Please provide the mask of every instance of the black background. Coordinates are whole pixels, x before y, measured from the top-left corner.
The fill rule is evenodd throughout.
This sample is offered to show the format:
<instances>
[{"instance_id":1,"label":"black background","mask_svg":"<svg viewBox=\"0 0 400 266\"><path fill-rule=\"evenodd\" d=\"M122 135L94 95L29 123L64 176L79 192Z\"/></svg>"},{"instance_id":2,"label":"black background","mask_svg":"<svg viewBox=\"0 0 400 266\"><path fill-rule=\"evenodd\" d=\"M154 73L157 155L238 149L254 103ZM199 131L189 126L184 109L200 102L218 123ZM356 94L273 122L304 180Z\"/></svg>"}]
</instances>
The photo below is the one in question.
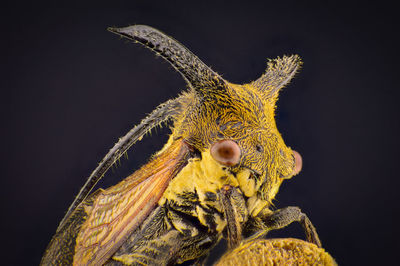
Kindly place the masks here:
<instances>
[{"instance_id":1,"label":"black background","mask_svg":"<svg viewBox=\"0 0 400 266\"><path fill-rule=\"evenodd\" d=\"M2 249L1 265L36 265L64 213L88 175L116 141L160 103L179 94L186 86L182 78L164 61L138 45L129 43L106 31L107 26L127 26L133 24L147 24L160 29L181 42L226 79L235 83L245 83L260 77L266 66L266 59L293 53L299 54L304 60L303 69L282 93L278 103L277 124L287 144L301 153L305 162L302 173L283 184L275 202L276 206L298 205L307 213L317 228L324 246L341 265L376 265L393 264L398 257L399 243L398 208L399 174L399 86L398 71L399 47L395 36L399 34L397 9L381 1L368 4L330 2L276 1L245 2L191 1L173 2L135 1L105 2L95 1L91 4L32 3L15 1L14 5L1 7L1 139L3 143L1 151L1 209ZM168 128L156 131L132 149L128 160L122 159L121 166L109 172L101 183L102 188L114 184L137 168L165 142ZM272 236L303 237L300 225L292 225L287 229Z\"/></svg>"}]
</instances>

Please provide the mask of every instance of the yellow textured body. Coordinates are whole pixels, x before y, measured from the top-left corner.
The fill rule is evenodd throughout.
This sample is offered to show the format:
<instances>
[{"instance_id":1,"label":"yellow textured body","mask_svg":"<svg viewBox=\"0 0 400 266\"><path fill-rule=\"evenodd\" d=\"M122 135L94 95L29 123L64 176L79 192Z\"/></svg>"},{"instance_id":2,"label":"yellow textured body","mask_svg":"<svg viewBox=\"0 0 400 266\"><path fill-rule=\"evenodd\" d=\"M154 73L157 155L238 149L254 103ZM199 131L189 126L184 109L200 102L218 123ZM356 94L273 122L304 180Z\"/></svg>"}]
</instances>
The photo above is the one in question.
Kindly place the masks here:
<instances>
[{"instance_id":1,"label":"yellow textured body","mask_svg":"<svg viewBox=\"0 0 400 266\"><path fill-rule=\"evenodd\" d=\"M225 235L231 248L237 245L245 232L261 231L260 236L271 230L281 228L294 221L302 222L309 240L321 244L310 220L298 209L291 207L273 212L270 208L282 182L297 174L295 154L284 142L276 126L274 114L279 92L291 79L300 68L301 62L297 55L287 56L269 61L267 70L259 79L244 85L230 83L214 72L178 42L158 30L141 24L129 27L109 30L122 36L141 43L166 59L187 80L189 89L177 98L162 104L117 143L93 172L66 214L42 259L42 264L100 265L110 263L168 265L204 257L208 252ZM145 165L117 185L90 195L90 191L106 171L133 144L156 126L168 120L172 120L171 134L167 144ZM266 243L252 241L239 247L233 254L245 254L244 259L252 254L243 247L256 248L256 257L263 262L263 254L270 255L278 262L307 261L309 253L313 259L321 255L321 251L289 239ZM213 156L211 151L218 143L229 143L237 149L237 160L232 164L227 164Z\"/></svg>"},{"instance_id":2,"label":"yellow textured body","mask_svg":"<svg viewBox=\"0 0 400 266\"><path fill-rule=\"evenodd\" d=\"M269 207L269 202L261 199L257 197L257 192L260 185L250 178L251 176L250 170L244 169L234 175L224 167L213 159L208 148L203 152L201 158L190 159L188 163L170 183L159 202L160 206L164 205L167 200L183 205L185 200L176 196L188 193L198 193L201 205L211 205L222 213L223 209L219 201L211 201L207 200L206 193L213 193L217 195L223 186L228 185L234 187L238 187L248 199L246 209L250 215L255 216L263 209ZM198 208L191 213L194 217L198 217L201 223L206 226L208 225L203 216L202 210ZM215 218L218 224L216 228L217 232L222 232L226 225L226 220L221 219L215 214ZM274 195L271 193L270 198L272 199ZM247 211L244 215L248 215ZM278 192L276 190L271 192ZM184 227L182 229L188 229Z\"/></svg>"},{"instance_id":3,"label":"yellow textured body","mask_svg":"<svg viewBox=\"0 0 400 266\"><path fill-rule=\"evenodd\" d=\"M159 205L164 205L167 200L175 202L183 206L185 200L176 196L180 194L191 193L198 193L200 204L205 205L210 205L222 213L223 210L219 201L211 201L207 200L206 193L214 193L216 196L224 185L229 185L235 187L241 187L241 184L247 190L253 190L253 196L254 194L254 189L247 189L248 185L246 181L250 176L249 170L244 170L238 174L244 182L240 184L238 179L214 160L210 154L209 149L202 153L202 159L191 159L186 167L170 182L168 187L163 196L159 202ZM204 218L204 213L201 208L198 208L191 213L194 217L198 217L199 221L206 226L208 225ZM220 219L218 215L214 215L217 224L216 231L220 233L226 227L226 220Z\"/></svg>"}]
</instances>

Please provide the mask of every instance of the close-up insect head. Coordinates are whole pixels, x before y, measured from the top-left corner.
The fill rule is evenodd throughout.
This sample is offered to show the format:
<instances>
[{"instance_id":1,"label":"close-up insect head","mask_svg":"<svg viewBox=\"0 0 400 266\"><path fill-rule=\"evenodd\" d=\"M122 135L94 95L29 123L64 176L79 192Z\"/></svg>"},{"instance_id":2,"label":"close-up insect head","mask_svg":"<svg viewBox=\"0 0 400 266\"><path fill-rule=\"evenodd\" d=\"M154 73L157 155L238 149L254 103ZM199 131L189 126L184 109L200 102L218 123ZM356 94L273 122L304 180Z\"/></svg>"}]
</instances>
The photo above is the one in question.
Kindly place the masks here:
<instances>
[{"instance_id":1,"label":"close-up insect head","mask_svg":"<svg viewBox=\"0 0 400 266\"><path fill-rule=\"evenodd\" d=\"M272 211L270 207L282 181L291 178L300 172L302 165L301 155L287 147L276 127L274 113L279 90L285 86L299 70L301 62L297 55L285 56L269 61L267 71L258 79L246 85L233 84L225 80L179 43L160 31L148 26L135 25L124 28L109 28L109 31L144 45L168 61L187 81L189 89L176 98L163 103L119 141L108 153L91 175L61 222L42 260L42 265L57 264L92 265L113 264L141 265L168 265L193 260L206 260L208 252L224 235L228 240L229 249L241 245L242 235L248 235L244 242L260 238L270 230L279 229L295 221L302 223L309 242L320 248L321 243L314 227L306 215L295 206ZM89 194L96 183L129 147L154 127L168 120L172 120L171 134L166 145L145 165L115 186ZM320 255L317 250L314 260L318 262ZM332 258L328 265L334 265Z\"/></svg>"},{"instance_id":2,"label":"close-up insect head","mask_svg":"<svg viewBox=\"0 0 400 266\"><path fill-rule=\"evenodd\" d=\"M395 11L384 5L344 3L306 3L290 0L249 2L187 1L168 2L118 1L101 6L100 2L73 4L61 7L43 3L10 5L2 17L6 25L2 69L3 147L1 155L3 174L3 217L0 228L5 229L3 265L369 265L396 265L398 245L396 235L399 231L395 215L399 212L397 167L399 144L397 61L398 47L393 39Z\"/></svg>"}]
</instances>

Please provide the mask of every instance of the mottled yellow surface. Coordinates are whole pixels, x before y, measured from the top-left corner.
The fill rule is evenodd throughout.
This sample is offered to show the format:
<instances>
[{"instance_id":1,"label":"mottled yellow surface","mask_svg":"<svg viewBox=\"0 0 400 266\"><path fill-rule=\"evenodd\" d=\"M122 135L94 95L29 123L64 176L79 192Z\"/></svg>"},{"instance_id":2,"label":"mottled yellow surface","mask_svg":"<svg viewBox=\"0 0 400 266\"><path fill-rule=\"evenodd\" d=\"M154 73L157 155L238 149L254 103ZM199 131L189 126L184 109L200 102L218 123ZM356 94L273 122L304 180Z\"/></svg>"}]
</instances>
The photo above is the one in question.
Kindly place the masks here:
<instances>
[{"instance_id":1,"label":"mottled yellow surface","mask_svg":"<svg viewBox=\"0 0 400 266\"><path fill-rule=\"evenodd\" d=\"M244 243L235 249L227 253L215 264L216 266L229 265L235 266L250 265L323 265L330 266L337 265L335 261L323 248L319 248L314 244L302 240L290 238L284 238L282 239L259 239Z\"/></svg>"},{"instance_id":2,"label":"mottled yellow surface","mask_svg":"<svg viewBox=\"0 0 400 266\"><path fill-rule=\"evenodd\" d=\"M248 217L264 217L273 211L269 209L283 181L297 174L295 154L285 143L275 124L275 112L279 91L288 84L302 64L298 55L286 56L269 61L267 71L255 81L241 85L230 83L214 72L183 46L160 31L144 25L136 25L120 29L112 28L111 31L129 39L141 43L167 60L187 80L189 89L177 98L162 105L128 133L112 148L90 177L98 180L117 159L134 143L156 126L169 120L173 123L171 136L167 145L144 166L118 184L93 195L89 204L84 201L88 192L80 193L67 214L43 259L42 264L58 263L80 265L101 265L107 262L157 206L165 207L169 201L177 206L189 206L185 213L198 220L201 226L191 226L191 221L185 222L186 215L170 219L175 229L183 234L190 230L190 237L197 237L199 230L214 232L207 219L211 219L218 240L229 221L228 216L217 197L220 190L227 185L239 190L246 200L239 215L231 219L235 225L246 221ZM295 239L276 239L267 241L255 240L241 246L223 260L222 265L255 265L290 264L335 263L328 254L311 244ZM240 160L234 165L220 165L210 153L213 144L228 140L240 148ZM158 239L177 249L182 248L168 234ZM130 264L132 255L117 257ZM196 203L190 202L184 195L195 195ZM183 261L194 258L182 255L178 258ZM216 195L211 201L206 194ZM205 210L212 210L213 216L209 215ZM138 252L132 256L143 256ZM198 253L199 258L203 251Z\"/></svg>"}]
</instances>

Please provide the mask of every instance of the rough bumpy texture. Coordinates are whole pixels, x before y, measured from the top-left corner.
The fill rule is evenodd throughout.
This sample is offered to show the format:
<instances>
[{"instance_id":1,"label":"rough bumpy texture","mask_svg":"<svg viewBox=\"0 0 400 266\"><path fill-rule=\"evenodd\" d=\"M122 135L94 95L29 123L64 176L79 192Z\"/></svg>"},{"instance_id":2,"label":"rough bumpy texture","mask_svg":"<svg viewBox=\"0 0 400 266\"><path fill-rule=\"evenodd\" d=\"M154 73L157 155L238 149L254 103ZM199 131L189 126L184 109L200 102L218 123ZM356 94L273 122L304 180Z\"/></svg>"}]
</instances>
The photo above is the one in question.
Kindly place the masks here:
<instances>
[{"instance_id":1,"label":"rough bumpy texture","mask_svg":"<svg viewBox=\"0 0 400 266\"><path fill-rule=\"evenodd\" d=\"M219 82L223 83L223 79L206 65L196 56L176 40L169 36L151 27L144 25L136 25L123 28L109 28L108 30L134 41L141 43L158 55L162 57L166 60L183 76L186 81L195 87L202 87L206 83L212 84L215 82Z\"/></svg>"},{"instance_id":2,"label":"rough bumpy texture","mask_svg":"<svg viewBox=\"0 0 400 266\"><path fill-rule=\"evenodd\" d=\"M228 82L206 65L185 47L169 36L156 29L143 25L135 25L130 27L108 29L123 37L142 44L169 62L187 81L189 89L178 97L161 105L117 143L104 158L93 172L66 214L48 248L42 261L44 265L60 262L77 265L127 264L168 265L205 257L222 237L226 237L231 248L235 247L246 232L256 232L260 238L271 230L279 229L295 221L303 224L308 241L321 246L316 231L307 217L299 208L290 207L274 211L270 208L282 182L298 173L296 155L285 143L277 128L274 115L279 91L289 82L300 67L301 61L297 55L287 56L269 61L267 71L258 80L241 85ZM107 170L125 151L154 127L170 119L173 124L168 142L147 164L118 184L95 194L88 195L94 186ZM266 248L260 254L266 253L283 263L320 257L321 251L306 245L295 246L293 240L275 240L276 246ZM220 142L233 144L240 155L231 164L221 163L211 151L215 144Z\"/></svg>"},{"instance_id":3,"label":"rough bumpy texture","mask_svg":"<svg viewBox=\"0 0 400 266\"><path fill-rule=\"evenodd\" d=\"M335 261L323 248L319 248L314 244L297 239L286 238L284 239L271 239L267 240L263 239L255 240L241 245L223 256L215 265L218 266L236 266L240 265L242 266L263 265L267 266L278 265L318 265L333 266L337 265Z\"/></svg>"}]
</instances>

